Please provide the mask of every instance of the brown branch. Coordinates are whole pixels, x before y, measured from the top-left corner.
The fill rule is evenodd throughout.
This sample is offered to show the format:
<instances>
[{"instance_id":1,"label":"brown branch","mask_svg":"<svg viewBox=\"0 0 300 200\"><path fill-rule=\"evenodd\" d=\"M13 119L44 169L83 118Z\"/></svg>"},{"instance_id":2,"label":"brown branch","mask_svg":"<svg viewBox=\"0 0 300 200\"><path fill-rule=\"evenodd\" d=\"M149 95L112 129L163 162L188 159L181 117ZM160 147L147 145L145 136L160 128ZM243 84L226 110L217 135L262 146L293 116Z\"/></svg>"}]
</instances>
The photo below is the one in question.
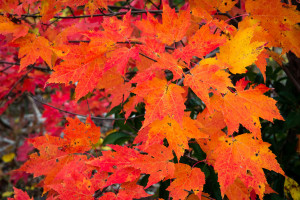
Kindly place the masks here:
<instances>
[{"instance_id":1,"label":"brown branch","mask_svg":"<svg viewBox=\"0 0 300 200\"><path fill-rule=\"evenodd\" d=\"M102 14L86 15L68 16L53 16L53 18L58 19L71 19L82 18L99 17L103 17L107 16L109 17L116 16L125 15L129 12L113 12L115 13ZM130 12L132 13L130 14L137 14L150 13L161 14L164 12L161 10L135 10ZM24 14L20 16L23 18L31 17L34 18L38 18L42 17L42 15L30 14ZM4 15L2 12L0 15ZM16 15L11 15L14 16L18 16ZM176 12L178 12L177 10Z\"/></svg>"},{"instance_id":2,"label":"brown branch","mask_svg":"<svg viewBox=\"0 0 300 200\"><path fill-rule=\"evenodd\" d=\"M149 59L150 60L155 61L153 62L158 62L158 61L149 57L142 53L139 53L139 55L141 55Z\"/></svg>"},{"instance_id":3,"label":"brown branch","mask_svg":"<svg viewBox=\"0 0 300 200\"><path fill-rule=\"evenodd\" d=\"M158 6L150 0L146 0L149 2L158 10L159 10L159 6Z\"/></svg>"},{"instance_id":4,"label":"brown branch","mask_svg":"<svg viewBox=\"0 0 300 200\"><path fill-rule=\"evenodd\" d=\"M2 73L14 66L15 65L11 65L7 67L0 71L0 73Z\"/></svg>"},{"instance_id":5,"label":"brown branch","mask_svg":"<svg viewBox=\"0 0 300 200\"><path fill-rule=\"evenodd\" d=\"M231 16L228 12L224 13L218 11L216 14L216 15L220 15L225 16L229 18L228 20L231 21L232 20L234 22L237 27L239 23L237 19L236 18Z\"/></svg>"},{"instance_id":6,"label":"brown branch","mask_svg":"<svg viewBox=\"0 0 300 200\"><path fill-rule=\"evenodd\" d=\"M16 62L10 62L4 61L0 61L0 64L7 64L16 65L20 65L20 63Z\"/></svg>"},{"instance_id":7,"label":"brown branch","mask_svg":"<svg viewBox=\"0 0 300 200\"><path fill-rule=\"evenodd\" d=\"M18 62L14 62L0 61L0 64L9 64L12 66L9 66L4 69L0 71L1 73L5 71L15 65L20 65L20 63ZM42 71L51 71L51 69L47 67L48 68L37 67L33 65L31 65L31 68Z\"/></svg>"},{"instance_id":8,"label":"brown branch","mask_svg":"<svg viewBox=\"0 0 300 200\"><path fill-rule=\"evenodd\" d=\"M124 41L120 42L115 42L118 44L143 44L142 42L136 41ZM82 42L84 43L88 43L91 41L89 40L70 40L67 42L72 43L78 43ZM167 49L171 50L175 50L175 49L174 47L166 46L165 47L166 51Z\"/></svg>"},{"instance_id":9,"label":"brown branch","mask_svg":"<svg viewBox=\"0 0 300 200\"><path fill-rule=\"evenodd\" d=\"M211 200L215 200L215 199L202 194L200 195Z\"/></svg>"},{"instance_id":10,"label":"brown branch","mask_svg":"<svg viewBox=\"0 0 300 200\"><path fill-rule=\"evenodd\" d=\"M299 92L300 92L300 86L299 82L295 79L293 75L290 71L289 68L283 65L281 66L283 70L284 70L286 74L290 79L293 83Z\"/></svg>"},{"instance_id":11,"label":"brown branch","mask_svg":"<svg viewBox=\"0 0 300 200\"><path fill-rule=\"evenodd\" d=\"M61 109L46 103L42 101L37 99L37 98L30 94L31 97L36 101L42 104L55 109L61 112L67 113L73 115L81 116L82 117L86 117L86 115L84 115L68 111ZM120 121L124 120L125 121L126 119L124 118L111 118L101 117L97 117L91 116L92 119L99 120L111 120ZM144 116L144 114L140 114L142 115L139 115L132 117L127 118L128 121L128 119L132 119L139 118Z\"/></svg>"}]
</instances>

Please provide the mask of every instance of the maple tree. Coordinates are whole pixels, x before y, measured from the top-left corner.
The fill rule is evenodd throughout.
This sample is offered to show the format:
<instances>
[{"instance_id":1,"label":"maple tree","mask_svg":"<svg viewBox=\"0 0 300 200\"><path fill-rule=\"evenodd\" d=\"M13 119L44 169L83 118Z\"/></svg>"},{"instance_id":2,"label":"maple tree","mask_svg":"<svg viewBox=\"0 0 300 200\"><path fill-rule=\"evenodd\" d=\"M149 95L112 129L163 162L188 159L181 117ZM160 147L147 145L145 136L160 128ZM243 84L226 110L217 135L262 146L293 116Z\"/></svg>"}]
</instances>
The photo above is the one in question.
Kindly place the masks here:
<instances>
[{"instance_id":1,"label":"maple tree","mask_svg":"<svg viewBox=\"0 0 300 200\"><path fill-rule=\"evenodd\" d=\"M269 148L270 144L262 140L261 129L261 119L269 121L284 120L277 107L274 99L265 95L270 89L265 84L254 84L244 78L233 80L234 75L247 73L249 65L256 64L265 80L267 60L273 59L281 63L286 53L291 51L300 58L300 14L294 5L274 0L270 1L260 0L190 0L174 6L173 1L150 1L138 0L122 2L115 0L84 0L78 1L60 0L22 1L3 0L0 4L1 63L5 65L1 68L0 83L1 113L5 112L10 105L25 93L30 101L44 104L44 130L38 136L27 139L25 145L32 144L36 151L21 160L25 162L15 173L25 172L44 179L39 184L48 199L138 199L151 196L147 189L159 182L168 182L169 199L214 199L203 191L208 178L203 166L212 166L217 174L222 197L233 199L263 198L265 194L272 192L265 176L264 169L271 170L284 176L284 172ZM143 118L131 130L137 129L123 145L107 145L110 135L95 125L96 120L115 122L115 129ZM188 102L192 94L200 100L201 109L195 110L190 109ZM206 155L205 160L199 160L190 144L197 144ZM15 187L15 199L30 199L28 194ZM51 91L47 97L51 104L38 99L46 89ZM63 124L63 112L70 115ZM79 120L75 115L86 117L86 121ZM281 48L281 54L275 53L274 48ZM184 162L186 157L195 163ZM122 117L108 116L112 113Z\"/></svg>"}]
</instances>

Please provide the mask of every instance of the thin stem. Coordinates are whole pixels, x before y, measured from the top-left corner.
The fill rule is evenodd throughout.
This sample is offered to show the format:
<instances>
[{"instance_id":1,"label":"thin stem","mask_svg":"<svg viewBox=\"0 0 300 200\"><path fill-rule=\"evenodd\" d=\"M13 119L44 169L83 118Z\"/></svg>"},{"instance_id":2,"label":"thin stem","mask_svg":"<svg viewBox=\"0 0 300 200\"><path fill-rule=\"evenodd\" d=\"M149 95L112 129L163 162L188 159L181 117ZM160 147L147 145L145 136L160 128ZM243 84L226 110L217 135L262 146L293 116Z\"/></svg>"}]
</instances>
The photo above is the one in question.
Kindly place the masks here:
<instances>
[{"instance_id":1,"label":"thin stem","mask_svg":"<svg viewBox=\"0 0 300 200\"><path fill-rule=\"evenodd\" d=\"M37 98L30 94L33 99L38 102L44 105L48 106L57 110L61 112L67 113L73 115L81 116L82 117L86 117L86 115L84 115L68 111L61 109L46 103L39 100ZM99 120L113 120L120 121L124 120L124 121L127 119L123 118L111 118L101 117L97 117L91 116L92 119ZM130 119L134 119L137 118L142 117L145 115L143 114L139 115L132 117L130 117L126 120Z\"/></svg>"},{"instance_id":2,"label":"thin stem","mask_svg":"<svg viewBox=\"0 0 300 200\"><path fill-rule=\"evenodd\" d=\"M9 98L9 96L19 83L23 81L28 74L33 70L32 66L20 79L16 82L15 83L9 91L3 98L4 99L6 99L8 96Z\"/></svg>"},{"instance_id":3,"label":"thin stem","mask_svg":"<svg viewBox=\"0 0 300 200\"><path fill-rule=\"evenodd\" d=\"M107 17L116 16L125 15L129 12L116 12L112 13L104 14L86 15L64 16L53 16L53 18L58 19L70 19L83 18L98 17L102 17L109 16ZM137 14L150 13L161 14L164 12L161 10L135 10L130 12L132 13L130 14ZM20 16L23 18L31 17L34 18L41 18L42 16L43 15L29 14L24 14ZM4 15L2 12L0 15ZM18 15L14 15L12 16L16 16ZM178 12L177 10L176 12Z\"/></svg>"}]
</instances>

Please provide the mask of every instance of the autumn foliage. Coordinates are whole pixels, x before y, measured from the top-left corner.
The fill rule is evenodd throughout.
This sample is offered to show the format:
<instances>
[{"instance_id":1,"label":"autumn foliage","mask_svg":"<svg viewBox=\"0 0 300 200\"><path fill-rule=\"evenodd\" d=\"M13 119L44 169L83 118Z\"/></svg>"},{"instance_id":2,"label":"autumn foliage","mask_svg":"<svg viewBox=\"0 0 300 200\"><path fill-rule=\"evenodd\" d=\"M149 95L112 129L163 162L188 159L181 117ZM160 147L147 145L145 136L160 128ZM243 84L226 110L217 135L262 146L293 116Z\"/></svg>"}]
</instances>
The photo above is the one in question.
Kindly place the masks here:
<instances>
[{"instance_id":1,"label":"autumn foliage","mask_svg":"<svg viewBox=\"0 0 300 200\"><path fill-rule=\"evenodd\" d=\"M39 100L45 89L53 92L44 98L52 99L50 103L44 105L45 130L37 136L26 140L36 149L16 172L24 172L43 178L39 185L48 199L138 199L151 196L147 191L153 185L163 181L169 183L167 190L171 199L212 199L202 191L207 181L205 173L199 168L199 163L212 166L217 175L222 197L230 199L247 199L257 196L262 200L266 193L272 192L266 179L264 169L285 175L270 148L270 144L261 139L261 120L284 120L276 106L276 101L265 95L270 89L265 84L253 84L245 78L233 80L233 75L247 73L248 66L256 64L265 79L267 60L272 59L282 62L284 54L291 51L300 58L300 31L299 27L300 15L295 6L283 3L279 0L191 0L182 3L175 9L171 1L150 1L138 0L123 2L112 0L43 0L39 1L29 0L3 0L0 4L1 59L5 65L1 68L0 86L1 114L24 93L34 102ZM107 113L117 107L122 118L111 116L107 120L126 123L139 118L143 119L132 139L121 145L107 145L102 143L106 136L94 122L105 119ZM198 110L191 110L187 102L192 94L200 99L204 107ZM197 144L206 155L205 160L197 160L189 144ZM67 117L65 125L61 127L63 114L60 110L87 116L85 121L71 115ZM28 195L15 187L15 199L29 199ZM194 164L183 162L182 158L191 158ZM281 54L274 53L274 47L283 49ZM143 187L140 181L146 177L147 181Z\"/></svg>"}]
</instances>

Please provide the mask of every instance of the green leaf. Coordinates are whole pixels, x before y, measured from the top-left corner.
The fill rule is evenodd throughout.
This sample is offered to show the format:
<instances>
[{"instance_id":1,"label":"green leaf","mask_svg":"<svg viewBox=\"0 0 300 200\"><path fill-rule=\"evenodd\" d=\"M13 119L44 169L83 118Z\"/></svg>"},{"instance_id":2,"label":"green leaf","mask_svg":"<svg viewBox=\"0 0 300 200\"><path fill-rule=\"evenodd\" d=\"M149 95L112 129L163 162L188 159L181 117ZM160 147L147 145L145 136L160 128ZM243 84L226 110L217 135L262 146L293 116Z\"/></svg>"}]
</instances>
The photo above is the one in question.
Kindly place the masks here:
<instances>
[{"instance_id":1,"label":"green leaf","mask_svg":"<svg viewBox=\"0 0 300 200\"><path fill-rule=\"evenodd\" d=\"M112 144L117 144L121 145L122 144L126 141L128 141L131 137L130 135L122 132L115 132L113 133L109 134L111 135L106 136L103 142L103 145Z\"/></svg>"}]
</instances>

